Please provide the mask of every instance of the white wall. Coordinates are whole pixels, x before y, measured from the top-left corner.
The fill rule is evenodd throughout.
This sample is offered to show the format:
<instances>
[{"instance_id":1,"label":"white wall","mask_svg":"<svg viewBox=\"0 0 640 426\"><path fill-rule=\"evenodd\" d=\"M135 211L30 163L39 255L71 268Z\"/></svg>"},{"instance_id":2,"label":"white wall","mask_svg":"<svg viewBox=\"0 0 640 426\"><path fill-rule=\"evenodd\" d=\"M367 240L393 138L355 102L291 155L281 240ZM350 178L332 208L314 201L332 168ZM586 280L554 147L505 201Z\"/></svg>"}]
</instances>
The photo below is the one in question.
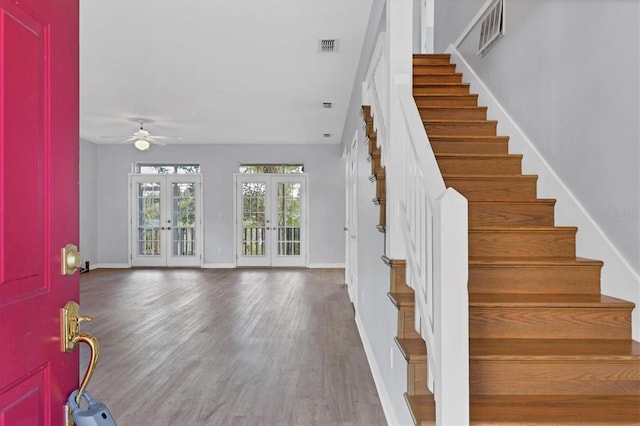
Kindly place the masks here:
<instances>
[{"instance_id":1,"label":"white wall","mask_svg":"<svg viewBox=\"0 0 640 426\"><path fill-rule=\"evenodd\" d=\"M91 215L93 203L96 210L96 235L86 234L85 244L90 245L90 236L95 238L96 253L92 263L104 266L122 266L128 264L128 177L134 162L191 162L200 164L203 176L204 244L205 266L231 266L234 262L233 244L234 232L233 203L233 173L237 172L240 163L303 163L308 174L309 208L309 266L344 266L344 163L339 145L266 145L191 145L154 147L148 152L140 152L128 145L93 145L82 157L81 169L95 176L95 200L81 198L81 217Z\"/></svg>"},{"instance_id":2,"label":"white wall","mask_svg":"<svg viewBox=\"0 0 640 426\"><path fill-rule=\"evenodd\" d=\"M435 53L445 52L448 46L454 42L460 35L486 0L456 0L453 2L445 0L434 0L435 22L434 37Z\"/></svg>"},{"instance_id":3,"label":"white wall","mask_svg":"<svg viewBox=\"0 0 640 426\"><path fill-rule=\"evenodd\" d=\"M350 146L355 131L361 128L362 124L361 112L362 102L362 84L366 77L368 70L369 64L379 33L384 31L386 24L385 1L373 1L368 23L367 29L362 48L361 55L353 85L351 98L349 105L341 142L345 151Z\"/></svg>"},{"instance_id":4,"label":"white wall","mask_svg":"<svg viewBox=\"0 0 640 426\"><path fill-rule=\"evenodd\" d=\"M506 34L484 58L476 55L478 32L477 27L457 49L522 129L564 183L617 248L636 273L640 273L640 131L637 121L640 116L640 2L628 0L557 0L551 1L520 0L506 2L505 11ZM478 1L464 3L470 5L463 13L459 4L440 0L436 3L437 23L448 17L462 15L465 19L474 14L484 2ZM453 42L460 34L449 34L446 26L436 24L437 43L440 49Z\"/></svg>"},{"instance_id":5,"label":"white wall","mask_svg":"<svg viewBox=\"0 0 640 426\"><path fill-rule=\"evenodd\" d=\"M80 139L79 191L80 203L80 210L79 214L80 224L80 234L79 249L82 255L83 261L89 261L93 267L97 259L97 209L98 195L96 191L97 187L97 183L95 171L97 158L96 153L96 145Z\"/></svg>"},{"instance_id":6,"label":"white wall","mask_svg":"<svg viewBox=\"0 0 640 426\"><path fill-rule=\"evenodd\" d=\"M356 316L359 330L366 349L368 358L387 420L391 424L413 424L403 395L407 390L407 364L394 341L397 334L397 324L398 312L386 295L390 290L390 270L380 258L384 253L384 234L379 232L376 227L379 222L379 208L372 201L375 196L375 183L370 183L371 165L367 160L368 150L363 141L363 132L359 130L358 171L357 183L358 187L358 222L357 239L358 261L357 270L358 276L357 309Z\"/></svg>"},{"instance_id":7,"label":"white wall","mask_svg":"<svg viewBox=\"0 0 640 426\"><path fill-rule=\"evenodd\" d=\"M640 2L627 0L612 0L605 4L592 0L557 0L546 2L521 0L505 3L505 34L484 57L476 56L479 26L473 27L454 52L461 71L472 85L472 90L480 94L480 103L489 105L488 117L499 121L498 132L511 137L510 151L524 153L523 169L525 173L538 174L538 197L556 199L556 225L578 225L577 256L604 260L602 293L631 301L640 306L640 131L638 123L640 111ZM467 17L475 14L485 2L465 2L471 10L462 12L445 1L438 1L436 20L459 13ZM633 315L633 337L640 340L640 309L635 309ZM435 24L441 47L448 42L441 37L449 31ZM453 44L460 35L449 34Z\"/></svg>"},{"instance_id":8,"label":"white wall","mask_svg":"<svg viewBox=\"0 0 640 426\"><path fill-rule=\"evenodd\" d=\"M410 425L412 421L408 408L403 396L407 388L407 378L406 363L393 339L397 334L397 310L386 295L390 289L390 269L382 262L381 257L384 253L384 235L375 228L379 222L379 207L373 204L372 200L375 196L375 183L370 183L371 165L367 160L368 150L364 142L363 122L361 113L362 99L362 87L379 33L386 30L385 1L373 1L368 27L354 84L342 141L345 152L348 152L355 132L359 141L357 178L358 208L357 248L358 254L357 272L358 276L356 320L380 398L387 420L391 424Z\"/></svg>"}]
</instances>

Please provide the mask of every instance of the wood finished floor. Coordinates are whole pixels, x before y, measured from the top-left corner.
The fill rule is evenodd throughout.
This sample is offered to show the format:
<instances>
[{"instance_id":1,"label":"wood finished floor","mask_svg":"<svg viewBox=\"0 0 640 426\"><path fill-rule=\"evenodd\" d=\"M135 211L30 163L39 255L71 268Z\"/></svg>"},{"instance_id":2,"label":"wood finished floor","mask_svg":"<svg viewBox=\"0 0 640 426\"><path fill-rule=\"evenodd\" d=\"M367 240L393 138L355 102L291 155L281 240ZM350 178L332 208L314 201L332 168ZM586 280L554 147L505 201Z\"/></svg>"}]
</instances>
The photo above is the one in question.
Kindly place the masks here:
<instances>
[{"instance_id":1,"label":"wood finished floor","mask_svg":"<svg viewBox=\"0 0 640 426\"><path fill-rule=\"evenodd\" d=\"M135 270L95 270L81 276L81 314L95 316L93 323L82 323L82 331L94 334L100 341L100 358L96 372L88 388L94 397L106 403L119 425L381 425L386 423L355 323L341 270L303 269ZM89 351L81 344L82 368L86 366Z\"/></svg>"}]
</instances>

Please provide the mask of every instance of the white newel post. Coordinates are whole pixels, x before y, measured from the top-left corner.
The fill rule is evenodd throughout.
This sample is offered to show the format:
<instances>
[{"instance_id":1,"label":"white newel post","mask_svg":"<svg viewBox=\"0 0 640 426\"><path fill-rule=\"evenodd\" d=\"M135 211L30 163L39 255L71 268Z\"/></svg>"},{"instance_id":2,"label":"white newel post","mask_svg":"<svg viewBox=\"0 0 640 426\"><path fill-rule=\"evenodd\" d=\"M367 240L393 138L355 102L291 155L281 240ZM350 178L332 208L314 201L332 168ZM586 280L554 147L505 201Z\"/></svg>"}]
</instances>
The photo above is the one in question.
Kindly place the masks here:
<instances>
[{"instance_id":1,"label":"white newel post","mask_svg":"<svg viewBox=\"0 0 640 426\"><path fill-rule=\"evenodd\" d=\"M468 266L468 209L467 200L453 188L448 188L437 201L438 212L434 217L434 236L436 243L434 264L435 280L441 284L434 287L434 319L435 327L434 334L438 359L436 385L441 386L435 389L436 411L436 425L462 425L469 424L469 390L468 303Z\"/></svg>"},{"instance_id":2,"label":"white newel post","mask_svg":"<svg viewBox=\"0 0 640 426\"><path fill-rule=\"evenodd\" d=\"M386 255L393 259L406 259L406 251L401 231L401 203L405 194L406 180L406 154L402 144L407 142L400 136L406 134L402 128L404 124L401 109L396 91L396 84L400 83L411 84L412 69L413 17L413 0L387 0L386 7L387 42L388 74L388 93L387 100L388 104L387 140L388 146L386 152L387 156L385 160L386 168L387 225L385 234L386 242Z\"/></svg>"}]
</instances>

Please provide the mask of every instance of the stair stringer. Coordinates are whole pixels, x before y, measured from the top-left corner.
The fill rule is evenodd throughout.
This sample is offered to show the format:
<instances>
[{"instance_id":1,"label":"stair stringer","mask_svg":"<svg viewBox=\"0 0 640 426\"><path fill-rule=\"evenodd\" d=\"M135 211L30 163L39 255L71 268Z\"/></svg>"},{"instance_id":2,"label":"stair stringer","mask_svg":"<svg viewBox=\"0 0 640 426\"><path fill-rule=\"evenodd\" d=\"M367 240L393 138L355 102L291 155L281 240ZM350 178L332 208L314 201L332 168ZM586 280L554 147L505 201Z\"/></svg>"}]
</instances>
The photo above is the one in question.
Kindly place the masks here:
<instances>
[{"instance_id":1,"label":"stair stringer","mask_svg":"<svg viewBox=\"0 0 640 426\"><path fill-rule=\"evenodd\" d=\"M452 56L451 61L456 63L458 72L464 74L464 81L470 84L472 93L478 94L478 103L488 107L487 120L498 120L498 134L509 134L509 153L524 154L522 163L523 173L538 175L537 188L539 198L553 198L557 200L555 208L555 221L557 226L569 225L578 227L579 231L576 236L576 253L581 257L604 260L604 266L601 272L601 290L603 294L630 301L640 307L640 277L612 242L537 149L534 144L508 113L455 47L451 44L447 50ZM632 338L640 341L640 309L634 309L632 313Z\"/></svg>"}]
</instances>

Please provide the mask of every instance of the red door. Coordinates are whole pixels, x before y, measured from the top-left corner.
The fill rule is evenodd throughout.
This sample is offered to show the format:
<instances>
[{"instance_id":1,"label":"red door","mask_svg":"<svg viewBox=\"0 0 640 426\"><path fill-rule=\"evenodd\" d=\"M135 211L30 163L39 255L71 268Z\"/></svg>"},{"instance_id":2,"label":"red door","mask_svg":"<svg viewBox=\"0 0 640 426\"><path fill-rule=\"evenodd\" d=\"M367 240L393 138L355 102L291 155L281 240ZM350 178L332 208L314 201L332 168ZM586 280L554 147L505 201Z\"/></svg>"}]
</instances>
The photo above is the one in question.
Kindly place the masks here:
<instances>
[{"instance_id":1,"label":"red door","mask_svg":"<svg viewBox=\"0 0 640 426\"><path fill-rule=\"evenodd\" d=\"M65 413L64 405L69 394L78 385L78 350L68 354L61 351L60 332L60 310L68 300L79 301L79 275L63 276L61 272L61 249L68 243L78 244L78 0L0 0L0 425L63 425Z\"/></svg>"}]
</instances>

